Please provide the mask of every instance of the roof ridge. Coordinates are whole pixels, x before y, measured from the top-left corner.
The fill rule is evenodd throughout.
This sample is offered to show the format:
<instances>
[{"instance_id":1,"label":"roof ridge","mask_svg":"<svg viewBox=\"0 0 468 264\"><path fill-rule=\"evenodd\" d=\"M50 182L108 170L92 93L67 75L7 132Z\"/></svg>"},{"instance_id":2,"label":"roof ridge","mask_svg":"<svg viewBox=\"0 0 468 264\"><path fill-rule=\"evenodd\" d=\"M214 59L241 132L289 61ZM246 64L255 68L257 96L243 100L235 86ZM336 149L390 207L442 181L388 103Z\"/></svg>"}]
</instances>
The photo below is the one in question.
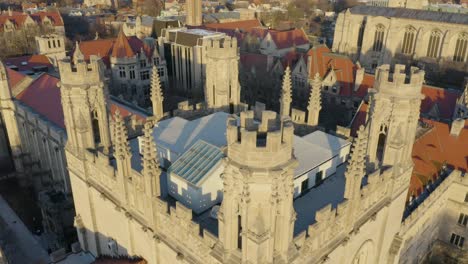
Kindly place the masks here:
<instances>
[{"instance_id":1,"label":"roof ridge","mask_svg":"<svg viewBox=\"0 0 468 264\"><path fill-rule=\"evenodd\" d=\"M113 46L111 56L116 58L131 57L135 56L135 54L131 46L127 37L123 31L123 28L121 28Z\"/></svg>"}]
</instances>

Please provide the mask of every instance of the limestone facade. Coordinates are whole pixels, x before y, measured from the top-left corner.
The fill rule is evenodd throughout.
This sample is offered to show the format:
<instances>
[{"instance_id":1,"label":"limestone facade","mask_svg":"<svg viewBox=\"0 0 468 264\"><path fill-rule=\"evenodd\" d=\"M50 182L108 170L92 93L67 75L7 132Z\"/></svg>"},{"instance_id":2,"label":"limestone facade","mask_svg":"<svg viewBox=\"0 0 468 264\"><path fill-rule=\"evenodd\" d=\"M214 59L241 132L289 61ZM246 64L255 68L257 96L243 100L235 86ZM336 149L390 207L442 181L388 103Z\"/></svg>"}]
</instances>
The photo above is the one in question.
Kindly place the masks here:
<instances>
[{"instance_id":1,"label":"limestone facade","mask_svg":"<svg viewBox=\"0 0 468 264\"><path fill-rule=\"evenodd\" d=\"M36 53L39 54L46 55L54 66L56 66L59 60L63 59L66 56L65 51L65 40L64 36L55 34L48 35L36 36L36 46L37 50Z\"/></svg>"},{"instance_id":2,"label":"limestone facade","mask_svg":"<svg viewBox=\"0 0 468 264\"><path fill-rule=\"evenodd\" d=\"M106 77L108 77L110 82L110 94L121 97L125 100L131 102L140 107L147 108L151 106L150 95L152 70L153 66L156 67L161 83L163 89L168 89L168 74L165 57L160 53L164 50L152 39L148 39L144 41L136 38L135 36L127 37L123 31L120 31L117 39L98 39L91 41L82 42L76 44L73 57L88 59L92 55L103 57L106 61ZM105 51L105 55L100 53Z\"/></svg>"},{"instance_id":3,"label":"limestone facade","mask_svg":"<svg viewBox=\"0 0 468 264\"><path fill-rule=\"evenodd\" d=\"M170 63L169 74L171 78L170 82L175 91L181 95L199 102L205 102L209 108L217 108L231 105L235 106L240 104L240 86L238 78L238 69L239 53L236 39L231 37L226 36L226 34L202 29L194 29L178 28L164 30L162 36L158 38L159 47L161 47L161 54L171 54L166 58Z\"/></svg>"},{"instance_id":4,"label":"limestone facade","mask_svg":"<svg viewBox=\"0 0 468 264\"><path fill-rule=\"evenodd\" d=\"M467 56L468 34L468 22L466 15L420 10L414 10L366 6L357 6L339 14L336 24L333 47L333 51L350 56L354 61L359 61L364 68L373 70L379 65L400 63L405 64L412 63L417 64L428 72L428 77L436 76L447 71L453 71L452 75L461 75L457 80L468 70Z\"/></svg>"},{"instance_id":5,"label":"limestone facade","mask_svg":"<svg viewBox=\"0 0 468 264\"><path fill-rule=\"evenodd\" d=\"M11 159L15 170L15 175L22 186L32 187L37 196L43 199L39 201L41 206L44 222L45 232L51 235L47 246L54 250L67 245L65 234L70 234L71 222L63 223L50 217L54 209L47 206L53 204L47 202L51 193L58 193L61 198L56 200L54 206L62 208L61 214L64 216L68 214L72 215L72 205L71 188L66 164L64 147L67 140L65 130L53 123L38 112L31 111L31 107L17 98L18 94L28 86L31 80L23 78L24 85L19 84L14 90L7 77L6 67L0 62L0 91L1 97L0 110L3 127L0 131L2 147L7 152L2 155L2 166ZM41 76L38 81L47 80L48 76Z\"/></svg>"},{"instance_id":6,"label":"limestone facade","mask_svg":"<svg viewBox=\"0 0 468 264\"><path fill-rule=\"evenodd\" d=\"M186 13L186 24L190 26L198 26L202 25L203 20L202 15L202 0L193 0L191 1L186 1L185 5Z\"/></svg>"},{"instance_id":7,"label":"limestone facade","mask_svg":"<svg viewBox=\"0 0 468 264\"><path fill-rule=\"evenodd\" d=\"M406 196L413 167L411 160L411 147L415 139L424 72L413 67L407 71L399 64L394 70L388 66L378 67L375 88L371 93L370 119L366 125L361 127L355 140L345 175L344 199L334 207L330 204L317 211L313 222L309 222L307 230L295 234L294 227L302 221L293 204L293 170L297 163L292 153L293 126L290 118L268 111L262 112L259 123L254 122L255 114L250 111L241 113L239 124L234 117L227 121L226 137L228 142L223 179L223 200L216 220L200 219L180 203L167 200L161 192L160 172L154 140L150 134L153 123L146 124L141 163L143 169L134 169L132 148L118 112L114 118L112 142L109 142L110 127L106 118L106 85L100 80L103 76L99 60L93 59L91 63L79 62L72 71L64 60L60 68L65 78L61 86L64 103L73 97L85 99L77 109L66 111L65 118L70 136L66 149L68 166L75 200L76 214L75 222L81 246L94 255L140 255L150 263L323 263L395 263L428 252L427 248L417 248L418 240L426 236L419 231L425 224L424 219L433 219L434 210L417 210L416 217L404 215ZM460 172L454 171L438 192L432 195L460 195L468 191ZM97 117L100 129L92 129L92 109L99 109ZM97 133L102 144L94 144ZM436 198L429 198L427 204L433 203ZM437 199L438 203L444 203L445 199ZM448 238L440 236L441 241Z\"/></svg>"}]
</instances>

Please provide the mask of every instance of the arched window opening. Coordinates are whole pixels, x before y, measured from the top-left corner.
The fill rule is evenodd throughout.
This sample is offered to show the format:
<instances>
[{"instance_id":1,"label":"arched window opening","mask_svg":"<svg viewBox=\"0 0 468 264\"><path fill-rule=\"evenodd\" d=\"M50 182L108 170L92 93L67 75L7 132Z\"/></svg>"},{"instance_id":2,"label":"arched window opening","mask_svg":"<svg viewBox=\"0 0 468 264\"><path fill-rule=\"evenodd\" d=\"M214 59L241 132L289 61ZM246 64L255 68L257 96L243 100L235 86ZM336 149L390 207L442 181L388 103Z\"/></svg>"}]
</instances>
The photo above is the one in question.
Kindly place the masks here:
<instances>
[{"instance_id":1,"label":"arched window opening","mask_svg":"<svg viewBox=\"0 0 468 264\"><path fill-rule=\"evenodd\" d=\"M411 27L407 27L404 34L402 49L402 53L405 54L412 54L414 49L415 37L416 32L415 28Z\"/></svg>"},{"instance_id":2,"label":"arched window opening","mask_svg":"<svg viewBox=\"0 0 468 264\"><path fill-rule=\"evenodd\" d=\"M427 53L427 57L434 58L438 58L439 51L440 47L441 33L440 31L432 31L430 36L428 46Z\"/></svg>"},{"instance_id":3,"label":"arched window opening","mask_svg":"<svg viewBox=\"0 0 468 264\"><path fill-rule=\"evenodd\" d=\"M98 115L97 111L93 111L92 114L92 126L94 138L95 143L97 143L97 144L101 142L100 135L99 122Z\"/></svg>"},{"instance_id":4,"label":"arched window opening","mask_svg":"<svg viewBox=\"0 0 468 264\"><path fill-rule=\"evenodd\" d=\"M241 215L238 215L238 249L242 249L242 225L241 221L242 221Z\"/></svg>"},{"instance_id":5,"label":"arched window opening","mask_svg":"<svg viewBox=\"0 0 468 264\"><path fill-rule=\"evenodd\" d=\"M382 50L383 46L384 37L385 27L382 25L380 24L376 26L375 37L374 35L373 51L379 52Z\"/></svg>"},{"instance_id":6,"label":"arched window opening","mask_svg":"<svg viewBox=\"0 0 468 264\"><path fill-rule=\"evenodd\" d=\"M380 164L382 162L383 158L384 152L387 136L387 127L383 125L382 125L380 129L380 132L378 140L376 156Z\"/></svg>"},{"instance_id":7,"label":"arched window opening","mask_svg":"<svg viewBox=\"0 0 468 264\"><path fill-rule=\"evenodd\" d=\"M362 21L364 22L360 25L358 37L358 41L357 46L359 50L362 46L364 34L366 23L366 21Z\"/></svg>"},{"instance_id":8,"label":"arched window opening","mask_svg":"<svg viewBox=\"0 0 468 264\"><path fill-rule=\"evenodd\" d=\"M461 33L458 37L456 43L455 50L453 58L453 61L458 62L463 62L466 60L466 56L468 43L468 34L466 33Z\"/></svg>"}]
</instances>

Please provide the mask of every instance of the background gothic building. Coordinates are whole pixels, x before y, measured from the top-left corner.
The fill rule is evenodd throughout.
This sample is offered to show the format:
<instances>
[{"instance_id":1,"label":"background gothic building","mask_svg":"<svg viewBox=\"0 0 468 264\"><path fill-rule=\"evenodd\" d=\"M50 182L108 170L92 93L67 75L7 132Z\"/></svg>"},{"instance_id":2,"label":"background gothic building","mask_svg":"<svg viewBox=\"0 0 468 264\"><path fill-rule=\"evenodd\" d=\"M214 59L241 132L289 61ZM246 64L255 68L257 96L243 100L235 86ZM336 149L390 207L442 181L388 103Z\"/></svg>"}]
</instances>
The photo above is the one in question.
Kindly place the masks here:
<instances>
[{"instance_id":1,"label":"background gothic building","mask_svg":"<svg viewBox=\"0 0 468 264\"><path fill-rule=\"evenodd\" d=\"M382 64L399 63L416 65L425 69L428 74L427 78L454 83L461 83L465 74L468 70L467 58L468 54L467 48L468 42L468 17L463 14L436 12L432 11L368 6L357 6L339 14L337 20L332 51L348 55L355 61L359 61L365 69L372 70ZM443 79L443 75L452 77Z\"/></svg>"}]
</instances>

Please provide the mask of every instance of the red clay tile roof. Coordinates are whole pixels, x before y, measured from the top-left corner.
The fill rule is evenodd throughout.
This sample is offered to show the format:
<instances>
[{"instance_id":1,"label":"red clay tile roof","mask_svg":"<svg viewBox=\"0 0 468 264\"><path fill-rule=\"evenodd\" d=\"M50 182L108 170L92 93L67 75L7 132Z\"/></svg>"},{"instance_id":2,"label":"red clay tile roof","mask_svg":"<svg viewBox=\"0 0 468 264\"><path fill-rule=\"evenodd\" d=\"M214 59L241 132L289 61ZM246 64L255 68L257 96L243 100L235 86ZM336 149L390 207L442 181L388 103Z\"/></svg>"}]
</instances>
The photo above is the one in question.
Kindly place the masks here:
<instances>
[{"instance_id":1,"label":"red clay tile roof","mask_svg":"<svg viewBox=\"0 0 468 264\"><path fill-rule=\"evenodd\" d=\"M373 87L373 86L375 79L374 75L364 73L364 76L362 81L358 89L354 94L354 95L358 97L363 98L368 94L368 90Z\"/></svg>"},{"instance_id":2,"label":"red clay tile roof","mask_svg":"<svg viewBox=\"0 0 468 264\"><path fill-rule=\"evenodd\" d=\"M120 114L122 117L126 117L132 115L134 115L135 116L137 120L142 121L144 122L146 119L146 117L133 109L130 108L116 101L112 101L111 99L110 110L110 114L112 118L113 118L117 110L119 110Z\"/></svg>"},{"instance_id":3,"label":"red clay tile roof","mask_svg":"<svg viewBox=\"0 0 468 264\"><path fill-rule=\"evenodd\" d=\"M15 24L16 27L21 28L23 24L26 20L29 15L34 21L38 23L42 23L44 21L45 17L47 17L51 20L53 25L56 26L64 26L63 20L59 12L55 12L51 11L49 12L39 12L32 14L27 14L19 12L13 12L9 16L8 12L1 14L0 15L0 31L3 31L4 24L5 24L7 20Z\"/></svg>"},{"instance_id":4,"label":"red clay tile roof","mask_svg":"<svg viewBox=\"0 0 468 264\"><path fill-rule=\"evenodd\" d=\"M14 65L14 66L18 67L18 71L32 71L34 67L43 66L45 66L49 68L49 69L54 67L53 66L46 55L30 55L28 56L24 56L4 59L4 64L5 62L6 67ZM24 63L26 62L27 64Z\"/></svg>"},{"instance_id":5,"label":"red clay tile roof","mask_svg":"<svg viewBox=\"0 0 468 264\"><path fill-rule=\"evenodd\" d=\"M119 58L128 58L136 56L132 49L126 36L123 31L124 30L120 30L112 50L112 57Z\"/></svg>"},{"instance_id":6,"label":"red clay tile roof","mask_svg":"<svg viewBox=\"0 0 468 264\"><path fill-rule=\"evenodd\" d=\"M424 85L422 91L425 96L424 100L422 101L421 108L421 113L427 114L432 108L436 103L440 114L440 118L445 119L451 119L453 115L455 108L456 102L461 94L457 91L450 90Z\"/></svg>"},{"instance_id":7,"label":"red clay tile roof","mask_svg":"<svg viewBox=\"0 0 468 264\"><path fill-rule=\"evenodd\" d=\"M358 131L360 126L363 125L365 125L367 116L367 113L369 106L367 103L363 102L360 107L356 113L354 118L351 124L351 136L356 137L357 135L357 131Z\"/></svg>"},{"instance_id":8,"label":"red clay tile roof","mask_svg":"<svg viewBox=\"0 0 468 264\"><path fill-rule=\"evenodd\" d=\"M33 109L38 113L45 117L56 125L65 129L63 112L60 95L60 89L56 86L60 79L47 74L43 74L39 77L33 81L29 87L19 94L17 95L17 99Z\"/></svg>"},{"instance_id":9,"label":"red clay tile roof","mask_svg":"<svg viewBox=\"0 0 468 264\"><path fill-rule=\"evenodd\" d=\"M329 73L333 70L336 76L337 80L341 87L340 91L340 95L345 96L350 96L353 94L356 66L349 57L332 53L330 49L324 45L311 48L308 53L310 62L309 77L313 78L317 72L323 78Z\"/></svg>"},{"instance_id":10,"label":"red clay tile roof","mask_svg":"<svg viewBox=\"0 0 468 264\"><path fill-rule=\"evenodd\" d=\"M105 65L110 66L110 57L114 54L119 38L115 39L101 39L88 41L84 41L79 43L79 47L84 56L85 56L85 60L89 60L91 55L96 55L102 58ZM115 54L120 56L121 51L128 53L127 55L131 53L138 54L143 50L143 51L147 57L151 57L152 49L135 36L127 37L127 41L121 40L120 41L128 44L119 44L118 51L115 51ZM128 49L128 45L131 49L131 52Z\"/></svg>"},{"instance_id":11,"label":"red clay tile roof","mask_svg":"<svg viewBox=\"0 0 468 264\"><path fill-rule=\"evenodd\" d=\"M271 30L267 30L270 34L278 49L290 48L290 47L302 45L307 44L309 43L309 39L305 33L302 29L294 29L290 30L282 31Z\"/></svg>"},{"instance_id":12,"label":"red clay tile roof","mask_svg":"<svg viewBox=\"0 0 468 264\"><path fill-rule=\"evenodd\" d=\"M290 66L292 67L297 64L297 63L301 57L303 58L306 65L307 67L307 54L305 53L298 52L295 50L289 52L280 58L284 68L288 67L286 66Z\"/></svg>"},{"instance_id":13,"label":"red clay tile roof","mask_svg":"<svg viewBox=\"0 0 468 264\"><path fill-rule=\"evenodd\" d=\"M324 45L319 45L321 46L315 46L311 48L308 52L310 63L310 72L309 76L314 77L317 72L318 72L321 77L323 78L328 70L328 68L324 62L324 54L326 53L330 53L331 51L328 47Z\"/></svg>"},{"instance_id":14,"label":"red clay tile roof","mask_svg":"<svg viewBox=\"0 0 468 264\"><path fill-rule=\"evenodd\" d=\"M427 119L423 119L423 121L433 127L431 131L419 138L414 145L412 155L415 166L413 172L409 193L411 195L418 195L422 192L422 188L426 185L428 181L436 178L442 164L446 163L448 167L452 167L462 171L468 171L468 121L465 121L465 126L458 137L450 136L450 125L448 124Z\"/></svg>"},{"instance_id":15,"label":"red clay tile roof","mask_svg":"<svg viewBox=\"0 0 468 264\"><path fill-rule=\"evenodd\" d=\"M7 68L7 73L9 81L10 89L13 91L16 85L24 79L27 76L23 74L14 70Z\"/></svg>"},{"instance_id":16,"label":"red clay tile roof","mask_svg":"<svg viewBox=\"0 0 468 264\"><path fill-rule=\"evenodd\" d=\"M241 53L240 56L240 62L242 66L249 70L250 70L254 67L257 72L259 71L266 72L268 56L264 55L265 54L251 53Z\"/></svg>"},{"instance_id":17,"label":"red clay tile roof","mask_svg":"<svg viewBox=\"0 0 468 264\"><path fill-rule=\"evenodd\" d=\"M422 92L425 96L421 104L420 114L427 114L432 108L437 103L440 113L440 118L445 119L451 119L455 109L456 101L460 94L459 92L425 85L422 86ZM364 124L366 120L359 118L355 118L354 122L351 125L351 135L355 136L355 133L361 124ZM365 74L363 83L361 87L372 87L374 79L372 75ZM362 92L360 87L358 91L359 94L367 94L368 88L362 88ZM357 115L361 114L358 110Z\"/></svg>"},{"instance_id":18,"label":"red clay tile roof","mask_svg":"<svg viewBox=\"0 0 468 264\"><path fill-rule=\"evenodd\" d=\"M61 128L65 128L63 111L60 94L60 90L57 86L59 79L48 74L43 74L32 82L31 85L22 92L18 94L16 98L53 123ZM134 110L119 103L114 101L111 98L110 105L110 114L113 116L118 108L123 118L133 114L136 116L137 120L145 121L146 117ZM9 77L11 76L9 70Z\"/></svg>"},{"instance_id":19,"label":"red clay tile roof","mask_svg":"<svg viewBox=\"0 0 468 264\"><path fill-rule=\"evenodd\" d=\"M259 20L254 19L252 20L244 20L232 22L220 23L209 23L204 25L205 28L211 30L215 31L222 30L238 30L236 29L243 31L249 30L255 27L260 27L262 26Z\"/></svg>"}]
</instances>

